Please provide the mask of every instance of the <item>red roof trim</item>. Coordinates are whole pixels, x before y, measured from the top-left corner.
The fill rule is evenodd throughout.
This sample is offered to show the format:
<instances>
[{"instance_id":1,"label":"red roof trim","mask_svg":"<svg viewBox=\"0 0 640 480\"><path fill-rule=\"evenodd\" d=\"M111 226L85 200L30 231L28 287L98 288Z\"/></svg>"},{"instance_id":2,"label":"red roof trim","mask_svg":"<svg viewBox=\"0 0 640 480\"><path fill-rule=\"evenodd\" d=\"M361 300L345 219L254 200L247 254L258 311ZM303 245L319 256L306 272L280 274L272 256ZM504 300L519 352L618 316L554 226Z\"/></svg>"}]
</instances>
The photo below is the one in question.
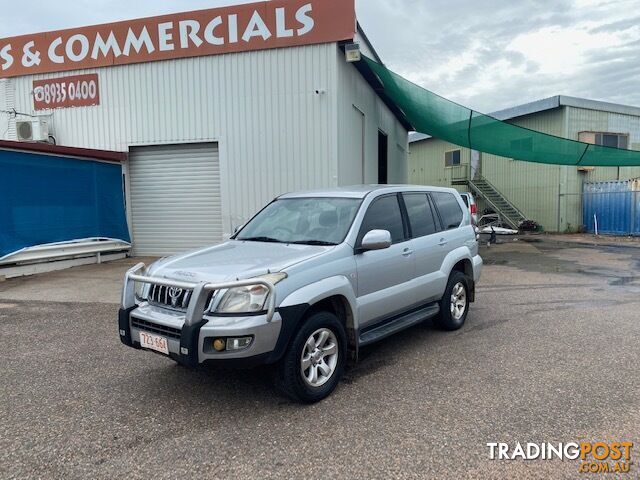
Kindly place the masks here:
<instances>
[{"instance_id":1,"label":"red roof trim","mask_svg":"<svg viewBox=\"0 0 640 480\"><path fill-rule=\"evenodd\" d=\"M76 157L122 163L127 160L127 153L123 152L89 149L53 145L41 143L32 143L0 140L0 149L23 150L21 151L35 152L56 155Z\"/></svg>"}]
</instances>

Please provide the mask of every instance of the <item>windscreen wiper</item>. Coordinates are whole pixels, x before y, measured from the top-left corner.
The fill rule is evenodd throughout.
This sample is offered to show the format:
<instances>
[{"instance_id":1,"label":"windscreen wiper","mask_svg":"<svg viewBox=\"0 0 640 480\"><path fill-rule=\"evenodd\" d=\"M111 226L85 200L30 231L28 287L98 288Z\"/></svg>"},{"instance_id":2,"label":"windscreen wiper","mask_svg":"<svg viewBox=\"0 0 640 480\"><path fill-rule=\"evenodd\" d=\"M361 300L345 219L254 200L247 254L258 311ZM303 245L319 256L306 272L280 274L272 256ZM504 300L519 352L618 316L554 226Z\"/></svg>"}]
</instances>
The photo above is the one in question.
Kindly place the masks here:
<instances>
[{"instance_id":1,"label":"windscreen wiper","mask_svg":"<svg viewBox=\"0 0 640 480\"><path fill-rule=\"evenodd\" d=\"M236 240L243 241L261 242L272 243L284 243L279 240L274 238L264 236L261 236L257 237L239 238Z\"/></svg>"},{"instance_id":2,"label":"windscreen wiper","mask_svg":"<svg viewBox=\"0 0 640 480\"><path fill-rule=\"evenodd\" d=\"M333 242L317 240L303 240L301 241L297 241L289 242L287 243L294 244L310 245L317 246L336 246L337 244Z\"/></svg>"}]
</instances>

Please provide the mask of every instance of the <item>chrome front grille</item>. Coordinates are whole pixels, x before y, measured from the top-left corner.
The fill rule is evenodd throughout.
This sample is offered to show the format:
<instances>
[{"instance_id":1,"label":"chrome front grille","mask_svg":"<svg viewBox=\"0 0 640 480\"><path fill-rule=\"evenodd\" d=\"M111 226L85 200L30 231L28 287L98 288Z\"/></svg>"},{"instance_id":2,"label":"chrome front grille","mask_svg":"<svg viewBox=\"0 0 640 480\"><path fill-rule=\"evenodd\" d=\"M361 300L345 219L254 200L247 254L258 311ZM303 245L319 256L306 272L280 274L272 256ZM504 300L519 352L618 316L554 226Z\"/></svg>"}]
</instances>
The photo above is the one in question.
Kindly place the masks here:
<instances>
[{"instance_id":1,"label":"chrome front grille","mask_svg":"<svg viewBox=\"0 0 640 480\"><path fill-rule=\"evenodd\" d=\"M150 287L147 299L150 304L158 305L180 310L186 310L188 306L192 293L192 290L152 284Z\"/></svg>"}]
</instances>

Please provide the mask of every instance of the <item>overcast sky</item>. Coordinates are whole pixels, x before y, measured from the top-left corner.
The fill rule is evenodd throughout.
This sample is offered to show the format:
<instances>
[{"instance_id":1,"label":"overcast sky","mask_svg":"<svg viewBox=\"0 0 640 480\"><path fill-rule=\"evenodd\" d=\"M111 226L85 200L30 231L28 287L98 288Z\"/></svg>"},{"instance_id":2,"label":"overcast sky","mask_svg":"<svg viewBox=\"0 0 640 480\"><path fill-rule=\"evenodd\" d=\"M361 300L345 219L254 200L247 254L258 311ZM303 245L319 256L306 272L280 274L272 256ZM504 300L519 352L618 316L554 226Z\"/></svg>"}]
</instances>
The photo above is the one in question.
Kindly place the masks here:
<instances>
[{"instance_id":1,"label":"overcast sky","mask_svg":"<svg viewBox=\"0 0 640 480\"><path fill-rule=\"evenodd\" d=\"M479 111L489 112L557 94L563 94L640 106L640 0L357 0L358 17L367 34L388 67L426 88ZM50 1L5 2L1 9L0 37L58 29L247 2L235 0L56 0Z\"/></svg>"}]
</instances>

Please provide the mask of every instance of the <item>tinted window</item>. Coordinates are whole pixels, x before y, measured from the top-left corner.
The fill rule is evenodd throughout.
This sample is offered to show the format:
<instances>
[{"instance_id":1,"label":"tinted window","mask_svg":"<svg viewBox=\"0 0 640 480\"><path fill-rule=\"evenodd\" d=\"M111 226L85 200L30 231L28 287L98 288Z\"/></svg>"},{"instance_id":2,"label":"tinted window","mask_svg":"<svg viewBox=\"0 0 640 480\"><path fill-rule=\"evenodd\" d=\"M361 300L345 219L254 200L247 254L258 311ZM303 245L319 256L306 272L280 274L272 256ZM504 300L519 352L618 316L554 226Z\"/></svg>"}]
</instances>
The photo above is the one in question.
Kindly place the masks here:
<instances>
[{"instance_id":1,"label":"tinted window","mask_svg":"<svg viewBox=\"0 0 640 480\"><path fill-rule=\"evenodd\" d=\"M426 194L405 194L403 195L409 219L413 238L421 237L435 233L437 230L432 211Z\"/></svg>"},{"instance_id":2,"label":"tinted window","mask_svg":"<svg viewBox=\"0 0 640 480\"><path fill-rule=\"evenodd\" d=\"M397 196L393 195L380 198L376 200L370 205L364 218L360 232L360 242L365 234L372 230L380 229L381 230L388 230L391 234L393 243L404 241L404 232L401 212L398 201Z\"/></svg>"},{"instance_id":3,"label":"tinted window","mask_svg":"<svg viewBox=\"0 0 640 480\"><path fill-rule=\"evenodd\" d=\"M445 230L456 228L459 226L463 218L463 213L456 198L453 194L441 192L435 192L431 194L439 213Z\"/></svg>"}]
</instances>

